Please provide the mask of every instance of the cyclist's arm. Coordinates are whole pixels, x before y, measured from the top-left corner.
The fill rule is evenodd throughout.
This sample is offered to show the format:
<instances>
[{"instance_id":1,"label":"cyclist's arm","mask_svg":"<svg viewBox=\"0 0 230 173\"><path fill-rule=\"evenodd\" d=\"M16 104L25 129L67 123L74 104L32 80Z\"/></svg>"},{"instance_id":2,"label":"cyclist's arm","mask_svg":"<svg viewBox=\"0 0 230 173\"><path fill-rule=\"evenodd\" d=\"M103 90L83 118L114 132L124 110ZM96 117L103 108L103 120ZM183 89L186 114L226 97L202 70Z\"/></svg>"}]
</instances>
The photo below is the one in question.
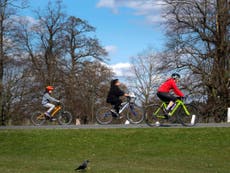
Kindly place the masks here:
<instances>
[{"instance_id":1,"label":"cyclist's arm","mask_svg":"<svg viewBox=\"0 0 230 173\"><path fill-rule=\"evenodd\" d=\"M60 101L56 99L53 97L52 97L48 94L47 96L48 100L49 100L53 102L60 102Z\"/></svg>"},{"instance_id":2,"label":"cyclist's arm","mask_svg":"<svg viewBox=\"0 0 230 173\"><path fill-rule=\"evenodd\" d=\"M174 93L180 97L184 97L184 95L178 88L176 84L177 83L173 83L172 85L173 87Z\"/></svg>"}]
</instances>

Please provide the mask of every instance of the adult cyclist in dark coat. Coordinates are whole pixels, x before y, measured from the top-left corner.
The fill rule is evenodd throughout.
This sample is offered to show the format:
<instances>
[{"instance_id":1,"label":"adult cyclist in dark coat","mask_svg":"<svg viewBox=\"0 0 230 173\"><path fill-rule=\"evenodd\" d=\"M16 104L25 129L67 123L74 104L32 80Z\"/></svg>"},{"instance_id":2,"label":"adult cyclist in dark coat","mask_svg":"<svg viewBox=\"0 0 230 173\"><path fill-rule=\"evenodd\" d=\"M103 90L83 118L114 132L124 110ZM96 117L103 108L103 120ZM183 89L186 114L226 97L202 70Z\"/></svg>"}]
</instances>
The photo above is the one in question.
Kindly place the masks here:
<instances>
[{"instance_id":1,"label":"adult cyclist in dark coat","mask_svg":"<svg viewBox=\"0 0 230 173\"><path fill-rule=\"evenodd\" d=\"M119 88L119 87L121 84L119 80L117 79L115 79L111 81L111 84L109 92L107 98L107 103L109 103L114 106L114 110L112 109L111 111L114 113L113 116L118 116L119 114L119 109L121 105L122 101L120 98L122 96L128 96L130 95L124 92L124 91Z\"/></svg>"}]
</instances>

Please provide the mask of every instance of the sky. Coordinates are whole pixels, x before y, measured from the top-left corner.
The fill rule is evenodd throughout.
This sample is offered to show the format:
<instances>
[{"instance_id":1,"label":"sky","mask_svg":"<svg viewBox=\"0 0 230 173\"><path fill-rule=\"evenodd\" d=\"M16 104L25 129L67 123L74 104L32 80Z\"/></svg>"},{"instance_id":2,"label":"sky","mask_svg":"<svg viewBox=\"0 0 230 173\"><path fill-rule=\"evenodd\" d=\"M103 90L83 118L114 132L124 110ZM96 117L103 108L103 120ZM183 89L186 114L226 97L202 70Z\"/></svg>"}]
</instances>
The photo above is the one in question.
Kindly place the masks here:
<instances>
[{"instance_id":1,"label":"sky","mask_svg":"<svg viewBox=\"0 0 230 173\"><path fill-rule=\"evenodd\" d=\"M110 61L106 62L115 72L118 76L122 75L130 65L130 58L136 56L145 50L150 47L154 48L156 51L160 51L164 46L165 42L164 29L161 23L163 20L160 13L162 6L161 0L63 0L64 10L68 15L72 15L88 21L88 23L96 28L95 36L97 37L103 47L107 50ZM31 11L39 8L41 9L47 6L49 0L28 0L30 6L28 12L24 14L33 17ZM55 2L57 0L50 0L51 2Z\"/></svg>"}]
</instances>

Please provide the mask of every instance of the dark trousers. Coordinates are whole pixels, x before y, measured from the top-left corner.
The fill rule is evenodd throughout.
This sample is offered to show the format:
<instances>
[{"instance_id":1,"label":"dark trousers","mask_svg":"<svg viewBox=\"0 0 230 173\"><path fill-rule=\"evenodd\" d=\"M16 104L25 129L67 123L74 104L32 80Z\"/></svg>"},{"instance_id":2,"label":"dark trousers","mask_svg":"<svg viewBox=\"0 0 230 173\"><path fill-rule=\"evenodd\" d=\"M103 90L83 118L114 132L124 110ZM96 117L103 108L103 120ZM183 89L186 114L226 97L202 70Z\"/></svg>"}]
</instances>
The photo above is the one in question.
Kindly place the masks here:
<instances>
[{"instance_id":1,"label":"dark trousers","mask_svg":"<svg viewBox=\"0 0 230 173\"><path fill-rule=\"evenodd\" d=\"M163 92L157 92L157 95L162 101L167 102L173 101L174 103L176 100L178 98L169 93Z\"/></svg>"},{"instance_id":2,"label":"dark trousers","mask_svg":"<svg viewBox=\"0 0 230 173\"><path fill-rule=\"evenodd\" d=\"M117 98L112 98L114 99L109 99L108 102L109 103L114 106L114 110L115 109L117 113L119 113L119 109L121 105L122 101L121 99Z\"/></svg>"}]
</instances>

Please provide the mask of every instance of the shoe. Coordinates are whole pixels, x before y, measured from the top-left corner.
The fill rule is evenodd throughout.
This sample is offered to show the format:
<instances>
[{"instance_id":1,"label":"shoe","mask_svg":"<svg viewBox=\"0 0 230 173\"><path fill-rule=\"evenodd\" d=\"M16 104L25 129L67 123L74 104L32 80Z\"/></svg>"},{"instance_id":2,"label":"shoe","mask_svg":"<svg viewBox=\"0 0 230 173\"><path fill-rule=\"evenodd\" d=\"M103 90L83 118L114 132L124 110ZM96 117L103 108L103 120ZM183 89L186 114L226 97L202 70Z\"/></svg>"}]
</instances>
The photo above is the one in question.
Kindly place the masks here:
<instances>
[{"instance_id":1,"label":"shoe","mask_svg":"<svg viewBox=\"0 0 230 173\"><path fill-rule=\"evenodd\" d=\"M51 115L47 112L44 113L46 117L51 118Z\"/></svg>"},{"instance_id":2,"label":"shoe","mask_svg":"<svg viewBox=\"0 0 230 173\"><path fill-rule=\"evenodd\" d=\"M170 110L163 109L164 113L164 119L169 119L169 116Z\"/></svg>"},{"instance_id":3,"label":"shoe","mask_svg":"<svg viewBox=\"0 0 230 173\"><path fill-rule=\"evenodd\" d=\"M168 120L169 119L169 115L167 114L165 114L164 117L164 119Z\"/></svg>"},{"instance_id":4,"label":"shoe","mask_svg":"<svg viewBox=\"0 0 230 173\"><path fill-rule=\"evenodd\" d=\"M116 111L115 109L111 109L110 111L111 111L113 117L117 118L118 116L119 118L119 115Z\"/></svg>"}]
</instances>

